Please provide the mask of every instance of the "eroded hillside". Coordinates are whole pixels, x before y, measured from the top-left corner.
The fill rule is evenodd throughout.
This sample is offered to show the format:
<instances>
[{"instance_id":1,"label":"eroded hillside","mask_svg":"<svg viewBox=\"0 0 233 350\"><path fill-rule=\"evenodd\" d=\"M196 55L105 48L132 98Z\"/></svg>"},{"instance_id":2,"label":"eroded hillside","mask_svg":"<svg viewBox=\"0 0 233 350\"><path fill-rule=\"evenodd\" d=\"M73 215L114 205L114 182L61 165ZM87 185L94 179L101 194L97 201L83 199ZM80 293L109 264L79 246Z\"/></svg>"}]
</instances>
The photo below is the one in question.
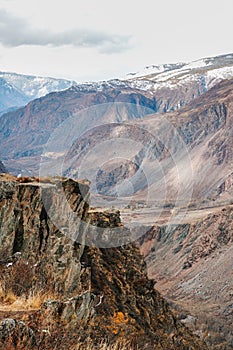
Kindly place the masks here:
<instances>
[{"instance_id":1,"label":"eroded hillside","mask_svg":"<svg viewBox=\"0 0 233 350\"><path fill-rule=\"evenodd\" d=\"M232 224L233 214L233 206L212 209L212 213L207 214L203 208L202 218L191 216L181 224L161 225L154 226L140 241L141 251L146 259L149 276L157 281L155 287L167 298L171 301L180 312L184 321L194 330L202 333L212 349L232 349L232 312L233 274L232 270L233 228Z\"/></svg>"}]
</instances>

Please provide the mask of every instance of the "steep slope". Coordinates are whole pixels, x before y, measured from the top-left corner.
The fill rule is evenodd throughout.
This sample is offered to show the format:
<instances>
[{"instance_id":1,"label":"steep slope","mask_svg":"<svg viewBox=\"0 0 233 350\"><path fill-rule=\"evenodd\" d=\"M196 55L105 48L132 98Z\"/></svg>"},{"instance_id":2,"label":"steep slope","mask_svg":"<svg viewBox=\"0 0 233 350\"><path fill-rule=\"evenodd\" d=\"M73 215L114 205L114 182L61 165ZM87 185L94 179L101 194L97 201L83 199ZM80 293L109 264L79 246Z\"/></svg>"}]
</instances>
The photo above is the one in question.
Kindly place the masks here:
<instances>
[{"instance_id":1,"label":"steep slope","mask_svg":"<svg viewBox=\"0 0 233 350\"><path fill-rule=\"evenodd\" d=\"M106 230L115 225L112 219L117 214L100 212L92 213L90 222L88 211L88 184L82 181L76 182L72 180L55 178L41 179L41 185L36 178L23 178L19 179L2 176L0 181L1 253L1 275L9 289L20 297L42 289L49 294L56 293L56 300L48 299L40 309L28 311L17 309L16 303L4 308L3 302L0 303L0 346L5 347L13 338L15 344L24 342L25 349L50 349L57 346L61 349L72 348L80 339L92 338L97 345L105 338L114 342L118 339L127 339L133 342L135 349L196 349L206 349L205 344L178 322L165 301L153 288L154 282L147 279L146 268L138 249L131 244L117 248L105 249L84 246L86 234L93 223ZM47 214L42 200L40 187L46 192L50 205L55 211L57 203L53 193L61 192L60 183L70 206L78 218L89 225L86 230L72 226L69 214L63 205L62 231L55 227ZM24 337L20 337L19 319L21 322L21 333L24 329ZM46 330L49 336L43 335ZM9 274L11 280L6 280ZM83 244L79 243L81 238Z\"/></svg>"},{"instance_id":2,"label":"steep slope","mask_svg":"<svg viewBox=\"0 0 233 350\"><path fill-rule=\"evenodd\" d=\"M184 321L194 330L201 329L209 344L211 349L232 349L233 342L232 321L232 306L233 274L232 270L233 228L232 224L233 212L233 206L216 209L209 215L202 213L202 218L190 218L181 224L154 226L140 242L141 250L146 259L149 276L157 281L155 287L167 298L171 301L180 312Z\"/></svg>"},{"instance_id":3,"label":"steep slope","mask_svg":"<svg viewBox=\"0 0 233 350\"><path fill-rule=\"evenodd\" d=\"M192 176L194 180L192 187L194 199L199 199L216 196L217 190L221 183L231 172L233 131L232 124L233 80L226 80L213 88L208 92L194 101L188 106L176 113L165 116L171 123L173 127L166 131L166 137L170 140L165 143L169 148L171 156L177 155L177 160L180 151L178 142L179 140L171 134L176 130L181 135L181 139L184 143L190 159L190 163L186 169L182 164L182 160L174 162L179 171L180 182L184 187L188 185L189 178L185 174L185 170L189 171L189 176ZM173 189L177 184L174 168L168 171L165 180L169 184L171 196L176 191ZM140 124L153 128L153 120L143 120ZM166 157L166 152L162 148L158 156L163 162ZM155 148L156 143L152 143L150 147L152 153L153 147Z\"/></svg>"}]
</instances>

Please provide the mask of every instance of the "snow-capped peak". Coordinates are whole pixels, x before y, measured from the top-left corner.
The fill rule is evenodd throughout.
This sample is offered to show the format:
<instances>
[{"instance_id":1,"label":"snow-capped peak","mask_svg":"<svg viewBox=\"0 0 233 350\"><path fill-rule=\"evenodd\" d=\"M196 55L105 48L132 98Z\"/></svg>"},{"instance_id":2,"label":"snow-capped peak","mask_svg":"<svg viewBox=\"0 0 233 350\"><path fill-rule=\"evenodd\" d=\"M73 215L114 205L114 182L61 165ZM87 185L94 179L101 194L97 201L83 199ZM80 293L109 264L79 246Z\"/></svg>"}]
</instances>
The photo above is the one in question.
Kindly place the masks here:
<instances>
[{"instance_id":1,"label":"snow-capped peak","mask_svg":"<svg viewBox=\"0 0 233 350\"><path fill-rule=\"evenodd\" d=\"M53 91L59 91L64 90L77 83L75 81L71 81L63 79L50 78L44 77L25 75L18 74L16 73L0 72L0 78L4 79L5 81L16 89L22 94L30 100L41 97Z\"/></svg>"},{"instance_id":2,"label":"snow-capped peak","mask_svg":"<svg viewBox=\"0 0 233 350\"><path fill-rule=\"evenodd\" d=\"M147 66L142 70L138 72L134 73L131 73L127 74L126 79L126 80L131 79L142 77L150 75L154 75L165 72L170 71L168 70L178 69L184 66L186 64L182 63L179 63L175 64L171 64L153 65Z\"/></svg>"},{"instance_id":3,"label":"snow-capped peak","mask_svg":"<svg viewBox=\"0 0 233 350\"><path fill-rule=\"evenodd\" d=\"M176 75L188 72L195 72L198 70L205 69L209 70L210 69L217 69L228 66L233 66L233 54L229 54L227 55L223 55L215 57L205 58L193 61L194 62L186 63L167 64L159 65L152 65L146 67L141 71L134 73L127 74L124 80L133 80L139 78L145 78L149 80L165 80L162 78L169 78Z\"/></svg>"},{"instance_id":4,"label":"snow-capped peak","mask_svg":"<svg viewBox=\"0 0 233 350\"><path fill-rule=\"evenodd\" d=\"M233 78L233 54L228 54L215 57L204 58L188 63L169 64L148 66L140 72L128 74L124 80L130 83L132 87L152 92L158 89L163 88L176 89L178 85L182 85L192 81L201 81L202 87L207 90L220 81L226 79Z\"/></svg>"}]
</instances>

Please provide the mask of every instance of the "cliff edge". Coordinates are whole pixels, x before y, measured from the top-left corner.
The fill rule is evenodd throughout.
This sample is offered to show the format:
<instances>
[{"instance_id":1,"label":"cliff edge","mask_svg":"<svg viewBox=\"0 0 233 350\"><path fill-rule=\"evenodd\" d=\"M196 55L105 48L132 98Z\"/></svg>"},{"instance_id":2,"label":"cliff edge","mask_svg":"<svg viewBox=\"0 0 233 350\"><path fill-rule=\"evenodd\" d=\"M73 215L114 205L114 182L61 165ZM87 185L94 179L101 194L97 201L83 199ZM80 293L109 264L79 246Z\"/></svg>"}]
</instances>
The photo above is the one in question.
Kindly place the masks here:
<instances>
[{"instance_id":1,"label":"cliff edge","mask_svg":"<svg viewBox=\"0 0 233 350\"><path fill-rule=\"evenodd\" d=\"M166 302L154 288L154 282L147 277L146 266L138 248L130 244L120 247L104 249L84 245L89 225L95 225L106 228L121 225L119 212L98 212L93 210L89 214L89 184L84 181L75 181L63 178L49 178L45 179L27 178L17 179L8 175L0 175L0 273L1 277L0 300L0 349L68 349L89 349L86 342L91 342L100 349L103 339L108 343L129 342L127 349L206 349L205 344L178 321ZM60 182L66 195L67 201L74 212L86 225L87 230L82 230L82 225L73 228L63 207L63 225L72 231L71 235L55 226L47 214L41 194L42 190L55 189ZM63 205L56 202L56 197L49 196L50 206ZM76 347L81 343L83 347Z\"/></svg>"}]
</instances>

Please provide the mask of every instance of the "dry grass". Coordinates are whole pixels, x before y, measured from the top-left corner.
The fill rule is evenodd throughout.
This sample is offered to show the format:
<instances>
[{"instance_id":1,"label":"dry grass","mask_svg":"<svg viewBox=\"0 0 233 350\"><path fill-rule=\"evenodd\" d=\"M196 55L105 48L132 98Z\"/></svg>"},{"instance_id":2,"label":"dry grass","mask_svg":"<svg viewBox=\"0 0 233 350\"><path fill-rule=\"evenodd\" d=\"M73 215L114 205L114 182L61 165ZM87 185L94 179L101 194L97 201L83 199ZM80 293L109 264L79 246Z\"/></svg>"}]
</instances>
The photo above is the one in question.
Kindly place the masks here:
<instances>
[{"instance_id":1,"label":"dry grass","mask_svg":"<svg viewBox=\"0 0 233 350\"><path fill-rule=\"evenodd\" d=\"M28 297L22 296L16 299L11 305L11 309L14 310L36 310L40 309L41 306L49 297L53 299L53 297L52 296L48 296L48 294L41 291L33 292L34 291L30 292Z\"/></svg>"},{"instance_id":2,"label":"dry grass","mask_svg":"<svg viewBox=\"0 0 233 350\"><path fill-rule=\"evenodd\" d=\"M2 282L0 285L0 310L22 311L39 310L42 304L48 299L56 299L56 295L51 295L42 291L30 291L28 295L24 295L18 296L14 294L11 290L5 290L5 289Z\"/></svg>"},{"instance_id":3,"label":"dry grass","mask_svg":"<svg viewBox=\"0 0 233 350\"><path fill-rule=\"evenodd\" d=\"M54 292L50 290L46 284L47 280L46 274L39 274L35 269L32 263L22 258L11 265L3 264L0 267L0 310L19 311L38 310L47 299L56 299L57 297ZM0 250L0 260L8 262L8 254L4 250Z\"/></svg>"},{"instance_id":4,"label":"dry grass","mask_svg":"<svg viewBox=\"0 0 233 350\"><path fill-rule=\"evenodd\" d=\"M69 347L70 350L138 350L138 348L134 346L135 347L131 347L131 346L128 342L123 340L121 341L117 341L115 344L109 345L104 341L97 345L93 344L91 340L87 340L87 342L83 343L82 342L78 342L76 346L73 347ZM27 340L25 339L20 340L15 347L15 345L13 341L13 339L8 339L8 342L3 345L3 347L2 348L0 343L0 350L26 350L35 349L36 345L31 347L32 346L28 345ZM57 346L51 343L52 348L51 346L45 348L47 349L60 350L65 348L60 344Z\"/></svg>"},{"instance_id":5,"label":"dry grass","mask_svg":"<svg viewBox=\"0 0 233 350\"><path fill-rule=\"evenodd\" d=\"M6 289L5 282L4 280L0 282L0 302L3 304L10 304L14 303L17 299L17 297L11 290L7 291Z\"/></svg>"},{"instance_id":6,"label":"dry grass","mask_svg":"<svg viewBox=\"0 0 233 350\"><path fill-rule=\"evenodd\" d=\"M115 343L111 345L109 345L105 342L103 341L99 344L94 345L90 339L87 343L83 344L81 342L79 343L73 348L70 350L137 350L136 348L131 346L129 342L122 340L123 341L118 341Z\"/></svg>"}]
</instances>

